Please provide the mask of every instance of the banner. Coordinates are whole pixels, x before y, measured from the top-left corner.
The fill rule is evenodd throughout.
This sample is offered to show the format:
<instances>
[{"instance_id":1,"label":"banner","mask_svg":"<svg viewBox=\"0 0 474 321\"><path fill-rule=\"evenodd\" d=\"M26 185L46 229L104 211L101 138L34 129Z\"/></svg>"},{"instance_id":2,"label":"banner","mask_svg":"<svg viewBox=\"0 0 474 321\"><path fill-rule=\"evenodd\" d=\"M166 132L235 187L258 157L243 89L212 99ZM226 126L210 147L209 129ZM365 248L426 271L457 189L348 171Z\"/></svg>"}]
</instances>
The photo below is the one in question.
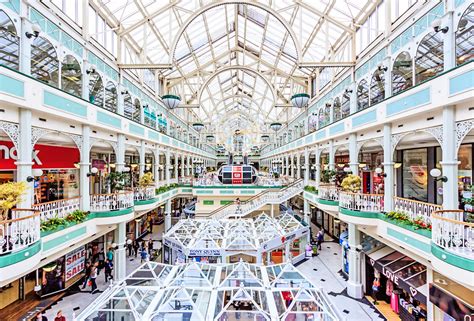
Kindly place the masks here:
<instances>
[{"instance_id":1,"label":"banner","mask_svg":"<svg viewBox=\"0 0 474 321\"><path fill-rule=\"evenodd\" d=\"M75 147L67 147L36 144L32 154L33 168L50 169L60 169L75 168L74 164L80 161L80 151ZM16 168L15 162L18 160L18 154L16 148L12 142L8 141L0 141L0 168L3 170L15 170Z\"/></svg>"},{"instance_id":2,"label":"banner","mask_svg":"<svg viewBox=\"0 0 474 321\"><path fill-rule=\"evenodd\" d=\"M65 266L66 273L65 280L67 281L69 280L80 273L85 269L85 266L86 250L84 246L66 254L66 268Z\"/></svg>"}]
</instances>

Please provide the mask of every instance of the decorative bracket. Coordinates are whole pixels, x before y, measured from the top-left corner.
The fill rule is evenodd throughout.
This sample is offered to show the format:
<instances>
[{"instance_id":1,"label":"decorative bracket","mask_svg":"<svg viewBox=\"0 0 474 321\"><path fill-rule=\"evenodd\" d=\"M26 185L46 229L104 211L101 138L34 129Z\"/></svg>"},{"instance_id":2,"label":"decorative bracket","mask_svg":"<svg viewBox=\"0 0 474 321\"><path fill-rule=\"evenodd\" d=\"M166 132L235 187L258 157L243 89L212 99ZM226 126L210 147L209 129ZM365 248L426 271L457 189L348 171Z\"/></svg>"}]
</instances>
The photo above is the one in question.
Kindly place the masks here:
<instances>
[{"instance_id":1,"label":"decorative bracket","mask_svg":"<svg viewBox=\"0 0 474 321\"><path fill-rule=\"evenodd\" d=\"M443 126L441 125L433 127L420 130L426 132L432 135L438 142L442 149L443 145Z\"/></svg>"},{"instance_id":2,"label":"decorative bracket","mask_svg":"<svg viewBox=\"0 0 474 321\"><path fill-rule=\"evenodd\" d=\"M0 121L0 129L1 129L7 134L14 145L17 149L18 150L19 137L20 133L19 126L18 124L2 121Z\"/></svg>"},{"instance_id":3,"label":"decorative bracket","mask_svg":"<svg viewBox=\"0 0 474 321\"><path fill-rule=\"evenodd\" d=\"M463 140L472 129L474 129L474 119L469 119L471 120L466 120L458 122L456 122L456 153L457 153Z\"/></svg>"},{"instance_id":4,"label":"decorative bracket","mask_svg":"<svg viewBox=\"0 0 474 321\"><path fill-rule=\"evenodd\" d=\"M46 135L55 132L50 130L36 127L32 127L31 134L31 145L33 149L34 147L34 145L38 142L40 138Z\"/></svg>"}]
</instances>

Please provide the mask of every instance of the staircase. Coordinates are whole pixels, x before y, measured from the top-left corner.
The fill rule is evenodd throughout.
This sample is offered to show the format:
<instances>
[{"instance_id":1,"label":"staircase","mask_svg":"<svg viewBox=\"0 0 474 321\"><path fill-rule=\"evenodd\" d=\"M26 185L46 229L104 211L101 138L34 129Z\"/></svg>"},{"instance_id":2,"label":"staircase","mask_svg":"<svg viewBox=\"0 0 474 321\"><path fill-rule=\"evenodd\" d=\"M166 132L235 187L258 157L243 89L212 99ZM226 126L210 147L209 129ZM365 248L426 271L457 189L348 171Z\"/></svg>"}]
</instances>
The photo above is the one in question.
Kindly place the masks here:
<instances>
[{"instance_id":1,"label":"staircase","mask_svg":"<svg viewBox=\"0 0 474 321\"><path fill-rule=\"evenodd\" d=\"M301 193L304 187L304 182L300 179L277 191L268 189L260 193L245 201L241 202L240 206L234 203L230 203L215 210L208 215L208 218L214 218L219 219L233 217L243 217L255 211L268 204L280 204Z\"/></svg>"}]
</instances>

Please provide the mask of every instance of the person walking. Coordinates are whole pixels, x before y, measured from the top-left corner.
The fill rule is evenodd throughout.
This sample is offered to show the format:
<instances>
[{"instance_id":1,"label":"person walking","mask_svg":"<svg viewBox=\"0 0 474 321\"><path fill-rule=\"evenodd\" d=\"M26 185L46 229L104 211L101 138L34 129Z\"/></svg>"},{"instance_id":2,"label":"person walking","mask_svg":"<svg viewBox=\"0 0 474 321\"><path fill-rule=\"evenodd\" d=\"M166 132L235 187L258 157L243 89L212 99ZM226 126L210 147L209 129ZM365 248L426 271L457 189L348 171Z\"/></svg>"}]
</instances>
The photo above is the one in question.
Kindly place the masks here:
<instances>
[{"instance_id":1,"label":"person walking","mask_svg":"<svg viewBox=\"0 0 474 321\"><path fill-rule=\"evenodd\" d=\"M317 237L317 242L318 250L321 250L322 248L322 243L324 240L324 229L322 229L318 232Z\"/></svg>"},{"instance_id":2,"label":"person walking","mask_svg":"<svg viewBox=\"0 0 474 321\"><path fill-rule=\"evenodd\" d=\"M48 318L41 313L43 312L38 312L40 313L36 314L36 316L35 320L38 321L48 321Z\"/></svg>"},{"instance_id":3,"label":"person walking","mask_svg":"<svg viewBox=\"0 0 474 321\"><path fill-rule=\"evenodd\" d=\"M84 288L86 287L90 277L90 273L91 271L92 265L90 261L87 261L86 264L84 279L82 287L82 289L86 289Z\"/></svg>"},{"instance_id":4,"label":"person walking","mask_svg":"<svg viewBox=\"0 0 474 321\"><path fill-rule=\"evenodd\" d=\"M60 309L57 313L55 319L54 317L54 321L66 321L66 320L65 316L62 315L62 311Z\"/></svg>"},{"instance_id":5,"label":"person walking","mask_svg":"<svg viewBox=\"0 0 474 321\"><path fill-rule=\"evenodd\" d=\"M145 247L142 247L141 252L141 263L146 262L148 257L148 255L147 251Z\"/></svg>"},{"instance_id":6,"label":"person walking","mask_svg":"<svg viewBox=\"0 0 474 321\"><path fill-rule=\"evenodd\" d=\"M139 241L137 240L135 240L133 244L134 254L134 255L136 259L139 253L139 247L140 249Z\"/></svg>"},{"instance_id":7,"label":"person walking","mask_svg":"<svg viewBox=\"0 0 474 321\"><path fill-rule=\"evenodd\" d=\"M106 259L112 262L113 262L114 254L113 248L111 247L109 247L108 252L106 254Z\"/></svg>"},{"instance_id":8,"label":"person walking","mask_svg":"<svg viewBox=\"0 0 474 321\"><path fill-rule=\"evenodd\" d=\"M98 268L99 262L97 262L92 266L91 270L89 280L90 278L91 290L91 294L95 294L94 293L97 289L96 279L98 275Z\"/></svg>"},{"instance_id":9,"label":"person walking","mask_svg":"<svg viewBox=\"0 0 474 321\"><path fill-rule=\"evenodd\" d=\"M129 258L131 255L132 257L133 251L133 241L131 239L127 239L126 244Z\"/></svg>"},{"instance_id":10,"label":"person walking","mask_svg":"<svg viewBox=\"0 0 474 321\"><path fill-rule=\"evenodd\" d=\"M109 279L112 280L113 280L112 269L113 271L113 264L111 260L107 259L105 263L104 269L105 275L105 282L107 283Z\"/></svg>"},{"instance_id":11,"label":"person walking","mask_svg":"<svg viewBox=\"0 0 474 321\"><path fill-rule=\"evenodd\" d=\"M97 256L98 263L97 270L97 275L99 275L101 270L104 268L105 260L105 255L103 247L99 252Z\"/></svg>"}]
</instances>

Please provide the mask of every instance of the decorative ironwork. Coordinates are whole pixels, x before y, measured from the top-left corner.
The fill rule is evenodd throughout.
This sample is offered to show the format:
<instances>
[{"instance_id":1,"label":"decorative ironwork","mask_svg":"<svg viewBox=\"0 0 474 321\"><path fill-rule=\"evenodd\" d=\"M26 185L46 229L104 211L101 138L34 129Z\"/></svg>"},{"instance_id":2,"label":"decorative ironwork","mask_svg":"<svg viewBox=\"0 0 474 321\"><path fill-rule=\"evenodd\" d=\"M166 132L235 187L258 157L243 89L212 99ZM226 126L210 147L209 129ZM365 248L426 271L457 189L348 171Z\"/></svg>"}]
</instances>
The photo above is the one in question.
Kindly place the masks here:
<instances>
[{"instance_id":1,"label":"decorative ironwork","mask_svg":"<svg viewBox=\"0 0 474 321\"><path fill-rule=\"evenodd\" d=\"M383 211L383 204L384 194L366 194L360 193L340 192L339 197L339 206L346 209L359 211L366 212L373 212L377 213Z\"/></svg>"},{"instance_id":2,"label":"decorative ironwork","mask_svg":"<svg viewBox=\"0 0 474 321\"><path fill-rule=\"evenodd\" d=\"M425 223L430 224L431 222L431 215L434 211L441 210L442 206L437 204L427 203L398 197L394 197L394 210L403 212L407 214L411 220L422 219Z\"/></svg>"},{"instance_id":3,"label":"decorative ironwork","mask_svg":"<svg viewBox=\"0 0 474 321\"><path fill-rule=\"evenodd\" d=\"M403 133L393 134L391 136L391 154L393 155L394 152L398 144L401 140L403 138L413 132L405 132L407 133Z\"/></svg>"},{"instance_id":4,"label":"decorative ironwork","mask_svg":"<svg viewBox=\"0 0 474 321\"><path fill-rule=\"evenodd\" d=\"M37 211L26 209L13 209L11 212L11 218L7 220L0 220L0 255L18 251L31 245L40 240L40 215Z\"/></svg>"},{"instance_id":5,"label":"decorative ironwork","mask_svg":"<svg viewBox=\"0 0 474 321\"><path fill-rule=\"evenodd\" d=\"M424 129L421 129L421 131L426 132L432 135L438 142L441 147L443 146L443 126L442 125L438 126Z\"/></svg>"},{"instance_id":6,"label":"decorative ironwork","mask_svg":"<svg viewBox=\"0 0 474 321\"><path fill-rule=\"evenodd\" d=\"M133 191L126 191L122 192L107 194L92 194L91 197L90 210L93 212L104 212L114 210L121 210L129 208L134 206L134 195Z\"/></svg>"},{"instance_id":7,"label":"decorative ironwork","mask_svg":"<svg viewBox=\"0 0 474 321\"><path fill-rule=\"evenodd\" d=\"M467 135L474 127L474 119L469 119L471 120L466 120L458 122L456 122L456 154L462 142Z\"/></svg>"},{"instance_id":8,"label":"decorative ironwork","mask_svg":"<svg viewBox=\"0 0 474 321\"><path fill-rule=\"evenodd\" d=\"M18 149L19 137L20 134L19 125L15 123L0 121L0 129L1 129L8 135L10 139L13 143L16 148Z\"/></svg>"},{"instance_id":9,"label":"decorative ironwork","mask_svg":"<svg viewBox=\"0 0 474 321\"><path fill-rule=\"evenodd\" d=\"M40 218L41 222L47 221L53 218L64 218L71 213L76 210L80 210L80 203L81 197L75 197L77 198L64 199L43 203L35 204L31 207L40 213Z\"/></svg>"},{"instance_id":10,"label":"decorative ironwork","mask_svg":"<svg viewBox=\"0 0 474 321\"><path fill-rule=\"evenodd\" d=\"M117 155L118 153L118 143L114 141L107 140L96 138L90 138L90 148L92 148L96 143L100 142L108 144L113 148L115 154Z\"/></svg>"},{"instance_id":11,"label":"decorative ironwork","mask_svg":"<svg viewBox=\"0 0 474 321\"><path fill-rule=\"evenodd\" d=\"M432 242L442 248L459 256L462 256L472 260L474 259L474 223L464 222L462 218L463 212L462 210L445 210L441 211L435 211L432 216Z\"/></svg>"},{"instance_id":12,"label":"decorative ironwork","mask_svg":"<svg viewBox=\"0 0 474 321\"><path fill-rule=\"evenodd\" d=\"M42 128L34 127L32 127L31 134L31 143L32 149L39 140L41 138L46 135L54 132L54 131Z\"/></svg>"},{"instance_id":13,"label":"decorative ironwork","mask_svg":"<svg viewBox=\"0 0 474 321\"><path fill-rule=\"evenodd\" d=\"M65 133L67 135L72 139L81 153L82 153L83 143L83 136L75 134Z\"/></svg>"}]
</instances>

